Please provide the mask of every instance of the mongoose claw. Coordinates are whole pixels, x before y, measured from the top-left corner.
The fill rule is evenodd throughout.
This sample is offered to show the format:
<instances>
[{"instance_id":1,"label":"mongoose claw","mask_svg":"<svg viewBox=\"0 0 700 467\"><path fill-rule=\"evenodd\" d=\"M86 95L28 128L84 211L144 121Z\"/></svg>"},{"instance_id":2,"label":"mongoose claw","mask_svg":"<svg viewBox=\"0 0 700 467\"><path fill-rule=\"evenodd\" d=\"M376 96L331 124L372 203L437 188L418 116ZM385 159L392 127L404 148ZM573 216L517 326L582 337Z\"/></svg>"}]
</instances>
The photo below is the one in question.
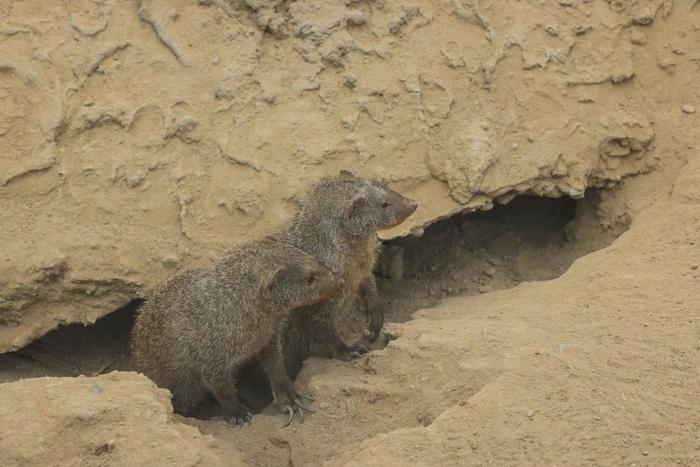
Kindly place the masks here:
<instances>
[{"instance_id":1,"label":"mongoose claw","mask_svg":"<svg viewBox=\"0 0 700 467\"><path fill-rule=\"evenodd\" d=\"M369 334L368 339L370 343L375 342L378 338L382 329L384 322L384 317L382 313L376 311L371 314L369 323L368 328Z\"/></svg>"},{"instance_id":2,"label":"mongoose claw","mask_svg":"<svg viewBox=\"0 0 700 467\"><path fill-rule=\"evenodd\" d=\"M286 427L290 425L294 417L294 411L292 407L290 406L286 406L286 407L282 409L285 410L287 413L289 418L285 424L283 424L283 427Z\"/></svg>"},{"instance_id":3,"label":"mongoose claw","mask_svg":"<svg viewBox=\"0 0 700 467\"><path fill-rule=\"evenodd\" d=\"M230 424L239 427L243 427L248 425L252 419L252 415L249 413L247 413L242 416L236 417L231 418L229 421Z\"/></svg>"},{"instance_id":4,"label":"mongoose claw","mask_svg":"<svg viewBox=\"0 0 700 467\"><path fill-rule=\"evenodd\" d=\"M301 413L301 409L305 410L311 413L315 412L314 411L314 410L304 405L300 399L294 399L294 404L300 411Z\"/></svg>"},{"instance_id":5,"label":"mongoose claw","mask_svg":"<svg viewBox=\"0 0 700 467\"><path fill-rule=\"evenodd\" d=\"M353 347L352 347L350 351L346 354L346 360L350 360L358 358L365 354L369 352L369 349L363 345L357 345Z\"/></svg>"},{"instance_id":6,"label":"mongoose claw","mask_svg":"<svg viewBox=\"0 0 700 467\"><path fill-rule=\"evenodd\" d=\"M290 425L294 418L295 412L298 413L299 421L300 425L304 423L304 410L305 410L313 414L314 410L304 405L300 399L294 399L293 403L285 406L281 409L288 415L288 419L283 425L284 428Z\"/></svg>"},{"instance_id":7,"label":"mongoose claw","mask_svg":"<svg viewBox=\"0 0 700 467\"><path fill-rule=\"evenodd\" d=\"M311 401L312 401L316 400L309 394L299 389L295 389L295 394L303 399Z\"/></svg>"}]
</instances>

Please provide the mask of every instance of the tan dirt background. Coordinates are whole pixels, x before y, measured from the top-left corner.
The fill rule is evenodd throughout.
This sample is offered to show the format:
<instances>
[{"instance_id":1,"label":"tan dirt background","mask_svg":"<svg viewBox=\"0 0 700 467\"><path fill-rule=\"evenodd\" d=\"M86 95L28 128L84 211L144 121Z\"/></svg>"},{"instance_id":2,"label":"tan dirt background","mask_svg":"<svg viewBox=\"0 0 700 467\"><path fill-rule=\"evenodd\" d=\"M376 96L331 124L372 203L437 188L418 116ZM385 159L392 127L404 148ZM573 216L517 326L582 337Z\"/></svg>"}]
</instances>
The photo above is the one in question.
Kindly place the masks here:
<instances>
[{"instance_id":1,"label":"tan dirt background","mask_svg":"<svg viewBox=\"0 0 700 467\"><path fill-rule=\"evenodd\" d=\"M382 177L421 204L415 216L384 238L413 233L444 217L509 201L516 194L581 198L590 187L609 188L616 209L595 212L601 227L611 227L622 209L631 228L609 246L579 259L559 278L471 296L454 297L417 312L411 321L388 324L389 345L353 363L311 360L300 377L316 396L319 410L303 425L281 430L279 415L270 407L245 430L173 416L165 395L141 376L119 372L92 378L28 379L1 385L0 462L10 465L321 465L700 465L700 293L700 155L700 4L693 0L417 1L61 1L0 1L0 351L15 351L63 323L90 323L124 305L178 269L212 262L232 243L273 231L290 218L305 187L319 176L347 168L358 174Z\"/></svg>"}]
</instances>

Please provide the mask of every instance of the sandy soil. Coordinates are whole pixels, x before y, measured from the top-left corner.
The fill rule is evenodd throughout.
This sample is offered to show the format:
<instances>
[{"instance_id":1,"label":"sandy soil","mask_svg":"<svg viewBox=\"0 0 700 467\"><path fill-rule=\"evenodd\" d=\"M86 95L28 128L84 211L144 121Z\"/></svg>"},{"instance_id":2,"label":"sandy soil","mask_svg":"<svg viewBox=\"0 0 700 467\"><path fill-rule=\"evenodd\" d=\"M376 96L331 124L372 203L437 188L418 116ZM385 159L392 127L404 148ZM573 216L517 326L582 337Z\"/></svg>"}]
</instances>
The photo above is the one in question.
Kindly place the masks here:
<instances>
[{"instance_id":1,"label":"sandy soil","mask_svg":"<svg viewBox=\"0 0 700 467\"><path fill-rule=\"evenodd\" d=\"M310 359L299 380L314 393L316 410L303 425L281 428L282 416L271 406L256 415L250 427L235 430L218 419L202 421L174 416L177 421L194 426L218 440L212 456L223 448L236 449L244 462L254 465L520 465L696 465L700 460L698 413L700 326L698 284L700 213L700 158L686 165L666 193L649 200L647 195L660 178L646 177L627 184L613 196L625 198L633 218L631 227L609 246L575 260L562 276L552 280L527 281L511 288L494 273L495 292L477 293L487 259L471 272L467 261L439 263L455 254L433 255L430 245L455 229L453 219L424 234L425 250L405 248L407 258L423 252L445 268L421 273L407 264L402 291L426 302L453 284L451 269L463 273L466 296L448 298L409 317L397 306L392 317L406 322L387 324L388 346L352 363ZM486 256L513 278L522 259L547 258L538 264L552 264L582 247L570 238L579 224L579 236L607 244L609 231L591 227L609 224L604 216L585 223L586 212L615 212L600 208L578 208L575 218L567 208L564 216L540 217L517 200L514 204L531 222L517 223L525 216L494 215L504 232L485 241ZM119 315L108 324L102 337L89 336L93 328L69 328L50 335L39 342L60 358L58 341L74 342L81 351L72 360L97 369L106 360L92 360L79 345L90 346L92 356L121 347L103 338L129 325L118 326ZM58 371L11 353L2 360L5 378L15 379L32 371ZM492 247L515 235L522 236L521 256L511 257ZM487 233L485 226L494 221L472 215L458 220L475 232ZM5 385L1 393L15 398L16 385L36 381L36 392L47 380L25 380ZM91 395L57 389L56 393L82 405ZM141 407L124 405L123 410L139 427ZM4 438L15 453L18 436L6 432ZM123 394L139 393L138 386L124 385ZM384 283L383 298L391 300L393 290ZM92 455L85 447L82 453L88 466ZM71 407L61 406L57 413L74 413ZM86 435L79 432L75 438L85 445ZM540 274L558 275L557 270L540 270Z\"/></svg>"},{"instance_id":2,"label":"sandy soil","mask_svg":"<svg viewBox=\"0 0 700 467\"><path fill-rule=\"evenodd\" d=\"M3 466L135 466L162 465L183 466L204 465L237 465L243 461L236 450L225 446L219 447L215 439L200 434L197 430L174 421L167 391L157 388L149 379L134 373L114 373L93 378L46 378L26 379L3 388L0 397L0 418L4 426L0 439L0 461Z\"/></svg>"},{"instance_id":3,"label":"sandy soil","mask_svg":"<svg viewBox=\"0 0 700 467\"><path fill-rule=\"evenodd\" d=\"M1 348L19 350L0 357L0 465L679 465L700 466L700 135L700 6L694 1L563 1L554 3L466 1L414 2L188 2L172 16L160 1L118 5L104 0L99 15L79 1L69 16L33 2L0 2L0 14L13 18L1 31L0 80L12 124L1 126L0 198L9 201L0 216ZM316 396L315 411L303 424L282 429L283 416L260 395L260 409L249 428L235 429L219 419L199 420L173 415L166 394L141 376L116 370L129 370L125 345L134 310L114 311L174 269L210 260L232 240L270 230L287 218L303 185L319 173L359 165L363 174L391 175L396 187L418 198L423 209L409 227L419 234L426 223L499 200L511 203L489 211L451 217L424 229L423 235L389 241L377 272L388 319L384 338L370 354L350 363L310 358L298 380ZM517 192L578 198L549 200L511 196ZM207 38L182 20L193 18L209 26ZM60 323L96 321L96 326L70 325L36 339ZM300 173L285 189L273 174ZM211 74L181 70L220 69L226 62L242 66ZM77 81L82 85L66 94L49 92ZM211 140L226 135L220 159ZM360 320L348 323L348 336L357 335ZM27 118L37 124L35 132L21 130ZM164 75L181 77L164 90ZM153 130L164 113L164 132ZM218 205L218 189L231 196ZM147 220L125 207L142 209ZM175 103L186 94L190 106ZM150 94L155 107L142 106Z\"/></svg>"}]
</instances>

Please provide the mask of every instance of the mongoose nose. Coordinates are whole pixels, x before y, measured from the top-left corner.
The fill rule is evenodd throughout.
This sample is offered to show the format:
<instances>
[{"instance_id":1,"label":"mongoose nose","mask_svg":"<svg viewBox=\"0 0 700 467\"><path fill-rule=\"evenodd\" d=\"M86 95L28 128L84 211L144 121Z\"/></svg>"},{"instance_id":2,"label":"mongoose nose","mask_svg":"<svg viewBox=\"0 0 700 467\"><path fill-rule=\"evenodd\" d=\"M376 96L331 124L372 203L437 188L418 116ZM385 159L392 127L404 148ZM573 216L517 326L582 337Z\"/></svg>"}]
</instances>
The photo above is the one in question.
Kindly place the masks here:
<instances>
[{"instance_id":1,"label":"mongoose nose","mask_svg":"<svg viewBox=\"0 0 700 467\"><path fill-rule=\"evenodd\" d=\"M409 199L408 202L409 209L412 211L414 211L416 210L418 205L416 201L412 199Z\"/></svg>"}]
</instances>

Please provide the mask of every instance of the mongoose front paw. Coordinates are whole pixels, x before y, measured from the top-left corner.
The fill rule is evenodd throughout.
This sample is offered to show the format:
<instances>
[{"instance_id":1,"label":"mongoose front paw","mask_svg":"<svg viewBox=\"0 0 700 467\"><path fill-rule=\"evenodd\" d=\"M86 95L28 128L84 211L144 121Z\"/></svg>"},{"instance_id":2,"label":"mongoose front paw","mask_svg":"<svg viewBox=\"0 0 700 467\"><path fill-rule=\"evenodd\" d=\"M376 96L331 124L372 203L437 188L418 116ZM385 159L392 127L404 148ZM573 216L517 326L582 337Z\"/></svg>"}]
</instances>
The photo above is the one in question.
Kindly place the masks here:
<instances>
[{"instance_id":1,"label":"mongoose front paw","mask_svg":"<svg viewBox=\"0 0 700 467\"><path fill-rule=\"evenodd\" d=\"M283 428L289 426L293 420L295 412L296 414L297 412L300 424L304 422L304 410L313 414L314 410L305 405L303 400L314 401L313 397L298 388L293 382L290 381L281 388L274 392L274 397L283 412L285 412L288 416L288 420L283 424Z\"/></svg>"},{"instance_id":2,"label":"mongoose front paw","mask_svg":"<svg viewBox=\"0 0 700 467\"><path fill-rule=\"evenodd\" d=\"M239 427L243 427L250 423L252 415L246 407L239 403L232 403L230 402L224 406L223 414L223 418L231 425Z\"/></svg>"},{"instance_id":3,"label":"mongoose front paw","mask_svg":"<svg viewBox=\"0 0 700 467\"><path fill-rule=\"evenodd\" d=\"M282 425L285 427L289 426L293 420L294 416L296 410L298 414L300 424L304 423L304 410L313 414L314 410L303 404L300 398L295 398L292 403L282 406L282 410L288 414L288 420Z\"/></svg>"},{"instance_id":4,"label":"mongoose front paw","mask_svg":"<svg viewBox=\"0 0 700 467\"><path fill-rule=\"evenodd\" d=\"M246 413L242 415L237 417L236 416L232 417L228 420L228 423L234 426L241 427L243 427L249 424L252 419L252 414L248 413Z\"/></svg>"}]
</instances>

